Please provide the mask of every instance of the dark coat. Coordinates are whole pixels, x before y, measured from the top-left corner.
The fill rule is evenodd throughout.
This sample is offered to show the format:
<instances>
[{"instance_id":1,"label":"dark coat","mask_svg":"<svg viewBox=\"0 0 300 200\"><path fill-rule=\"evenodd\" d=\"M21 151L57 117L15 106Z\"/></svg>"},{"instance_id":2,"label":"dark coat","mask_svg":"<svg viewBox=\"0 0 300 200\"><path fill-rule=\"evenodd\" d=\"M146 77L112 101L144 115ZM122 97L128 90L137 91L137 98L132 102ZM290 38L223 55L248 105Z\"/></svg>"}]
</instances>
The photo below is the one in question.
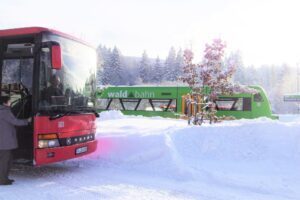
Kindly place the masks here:
<instances>
[{"instance_id":1,"label":"dark coat","mask_svg":"<svg viewBox=\"0 0 300 200\"><path fill-rule=\"evenodd\" d=\"M28 124L27 120L21 120L16 118L11 111L10 109L11 108L6 106L0 105L0 150L9 150L17 148L18 146L16 134L16 130L14 126L24 126Z\"/></svg>"},{"instance_id":2,"label":"dark coat","mask_svg":"<svg viewBox=\"0 0 300 200\"><path fill-rule=\"evenodd\" d=\"M51 86L47 88L43 91L42 95L42 99L47 101L49 103L55 103L53 102L52 101L52 97L59 96L63 96L63 94L62 90L58 87Z\"/></svg>"}]
</instances>

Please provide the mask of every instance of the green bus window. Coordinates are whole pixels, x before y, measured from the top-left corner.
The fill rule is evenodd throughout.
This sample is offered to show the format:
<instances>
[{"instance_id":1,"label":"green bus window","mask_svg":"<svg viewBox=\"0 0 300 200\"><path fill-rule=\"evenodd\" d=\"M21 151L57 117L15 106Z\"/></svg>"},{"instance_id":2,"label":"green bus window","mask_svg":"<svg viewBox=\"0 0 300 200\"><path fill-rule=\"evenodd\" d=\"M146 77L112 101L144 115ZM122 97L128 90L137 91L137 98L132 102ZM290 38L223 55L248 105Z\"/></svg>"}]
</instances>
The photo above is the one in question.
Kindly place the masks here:
<instances>
[{"instance_id":1,"label":"green bus window","mask_svg":"<svg viewBox=\"0 0 300 200\"><path fill-rule=\"evenodd\" d=\"M152 100L153 108L154 106L155 111L175 111L176 107L176 101L171 99L167 99L165 100Z\"/></svg>"},{"instance_id":2,"label":"green bus window","mask_svg":"<svg viewBox=\"0 0 300 200\"><path fill-rule=\"evenodd\" d=\"M251 111L252 110L251 103L251 98L243 98L243 111Z\"/></svg>"},{"instance_id":3,"label":"green bus window","mask_svg":"<svg viewBox=\"0 0 300 200\"><path fill-rule=\"evenodd\" d=\"M226 110L231 111L243 111L245 107L244 105L245 103L244 98L236 98L222 97L215 101L217 110L221 110L226 111ZM251 101L250 102L251 104Z\"/></svg>"},{"instance_id":4,"label":"green bus window","mask_svg":"<svg viewBox=\"0 0 300 200\"><path fill-rule=\"evenodd\" d=\"M138 105L141 100L139 99L121 99L122 102L125 109L126 110L136 110L136 109Z\"/></svg>"},{"instance_id":5,"label":"green bus window","mask_svg":"<svg viewBox=\"0 0 300 200\"><path fill-rule=\"evenodd\" d=\"M173 111L176 112L177 104L176 99L172 99L172 100L169 105L168 109L169 111Z\"/></svg>"},{"instance_id":6,"label":"green bus window","mask_svg":"<svg viewBox=\"0 0 300 200\"><path fill-rule=\"evenodd\" d=\"M217 108L217 110L230 110L232 109L235 102L234 100L230 100L220 99L221 100L216 100L216 103L215 101Z\"/></svg>"},{"instance_id":7,"label":"green bus window","mask_svg":"<svg viewBox=\"0 0 300 200\"><path fill-rule=\"evenodd\" d=\"M138 110L150 111L154 111L152 105L150 103L149 99L141 99L140 103L137 109Z\"/></svg>"},{"instance_id":8,"label":"green bus window","mask_svg":"<svg viewBox=\"0 0 300 200\"><path fill-rule=\"evenodd\" d=\"M234 105L233 110L242 111L243 109L243 98L238 98Z\"/></svg>"},{"instance_id":9,"label":"green bus window","mask_svg":"<svg viewBox=\"0 0 300 200\"><path fill-rule=\"evenodd\" d=\"M110 101L112 100L110 99L97 99L96 104L97 108L102 110L106 110L108 106Z\"/></svg>"},{"instance_id":10,"label":"green bus window","mask_svg":"<svg viewBox=\"0 0 300 200\"><path fill-rule=\"evenodd\" d=\"M256 93L255 95L254 93L254 102L262 102L263 100L262 95L260 93Z\"/></svg>"},{"instance_id":11,"label":"green bus window","mask_svg":"<svg viewBox=\"0 0 300 200\"><path fill-rule=\"evenodd\" d=\"M121 105L120 99L112 99L112 100L108 108L108 110L123 110L122 103Z\"/></svg>"}]
</instances>

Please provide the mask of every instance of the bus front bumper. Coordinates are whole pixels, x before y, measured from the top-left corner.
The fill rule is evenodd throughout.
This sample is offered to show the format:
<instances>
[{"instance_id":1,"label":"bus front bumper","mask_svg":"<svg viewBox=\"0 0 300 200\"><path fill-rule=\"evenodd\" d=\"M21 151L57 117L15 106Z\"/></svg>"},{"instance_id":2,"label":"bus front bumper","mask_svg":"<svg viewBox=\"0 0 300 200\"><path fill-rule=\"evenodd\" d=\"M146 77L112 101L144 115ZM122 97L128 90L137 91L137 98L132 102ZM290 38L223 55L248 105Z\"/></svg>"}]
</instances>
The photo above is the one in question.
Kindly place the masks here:
<instances>
[{"instance_id":1,"label":"bus front bumper","mask_svg":"<svg viewBox=\"0 0 300 200\"><path fill-rule=\"evenodd\" d=\"M80 157L91 153L97 150L97 140L94 140L89 142L67 146L66 146L51 148L39 149L35 149L35 156L34 165L36 166L53 163L66 160Z\"/></svg>"}]
</instances>

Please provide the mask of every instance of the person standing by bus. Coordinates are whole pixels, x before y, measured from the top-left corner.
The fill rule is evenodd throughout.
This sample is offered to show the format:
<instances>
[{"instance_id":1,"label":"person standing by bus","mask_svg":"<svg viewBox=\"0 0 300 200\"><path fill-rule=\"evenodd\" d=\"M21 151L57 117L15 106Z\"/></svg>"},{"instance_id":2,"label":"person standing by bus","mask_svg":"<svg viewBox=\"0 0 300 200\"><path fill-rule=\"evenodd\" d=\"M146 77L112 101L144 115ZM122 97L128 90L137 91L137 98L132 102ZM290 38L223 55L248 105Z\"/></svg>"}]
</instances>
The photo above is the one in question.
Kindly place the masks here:
<instances>
[{"instance_id":1,"label":"person standing by bus","mask_svg":"<svg viewBox=\"0 0 300 200\"><path fill-rule=\"evenodd\" d=\"M12 150L18 148L15 125L16 126L23 126L28 125L28 124L31 120L31 118L27 120L21 120L16 118L13 114L10 109L10 98L7 96L2 96L4 97L0 97L0 185L10 185L15 181L13 180L8 178L10 169L11 168L12 158Z\"/></svg>"}]
</instances>

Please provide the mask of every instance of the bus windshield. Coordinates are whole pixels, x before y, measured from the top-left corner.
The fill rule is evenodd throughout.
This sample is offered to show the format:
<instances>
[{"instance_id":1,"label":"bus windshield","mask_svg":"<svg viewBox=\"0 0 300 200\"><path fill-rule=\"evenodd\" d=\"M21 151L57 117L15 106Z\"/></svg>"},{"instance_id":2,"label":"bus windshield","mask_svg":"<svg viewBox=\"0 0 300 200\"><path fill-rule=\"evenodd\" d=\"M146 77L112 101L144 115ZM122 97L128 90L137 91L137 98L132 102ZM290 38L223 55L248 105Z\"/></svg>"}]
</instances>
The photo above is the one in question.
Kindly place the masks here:
<instances>
[{"instance_id":1,"label":"bus windshield","mask_svg":"<svg viewBox=\"0 0 300 200\"><path fill-rule=\"evenodd\" d=\"M73 111L87 111L94 108L95 104L96 64L96 52L90 47L75 41L52 34L48 33L43 35L43 42L52 41L58 42L60 44L62 51L62 57L63 65L61 69L57 70L51 68L50 54L50 50L48 47L42 48L41 53L40 64L41 64L39 80L39 99L38 107L40 112L46 111L47 112L51 111L61 113Z\"/></svg>"}]
</instances>

